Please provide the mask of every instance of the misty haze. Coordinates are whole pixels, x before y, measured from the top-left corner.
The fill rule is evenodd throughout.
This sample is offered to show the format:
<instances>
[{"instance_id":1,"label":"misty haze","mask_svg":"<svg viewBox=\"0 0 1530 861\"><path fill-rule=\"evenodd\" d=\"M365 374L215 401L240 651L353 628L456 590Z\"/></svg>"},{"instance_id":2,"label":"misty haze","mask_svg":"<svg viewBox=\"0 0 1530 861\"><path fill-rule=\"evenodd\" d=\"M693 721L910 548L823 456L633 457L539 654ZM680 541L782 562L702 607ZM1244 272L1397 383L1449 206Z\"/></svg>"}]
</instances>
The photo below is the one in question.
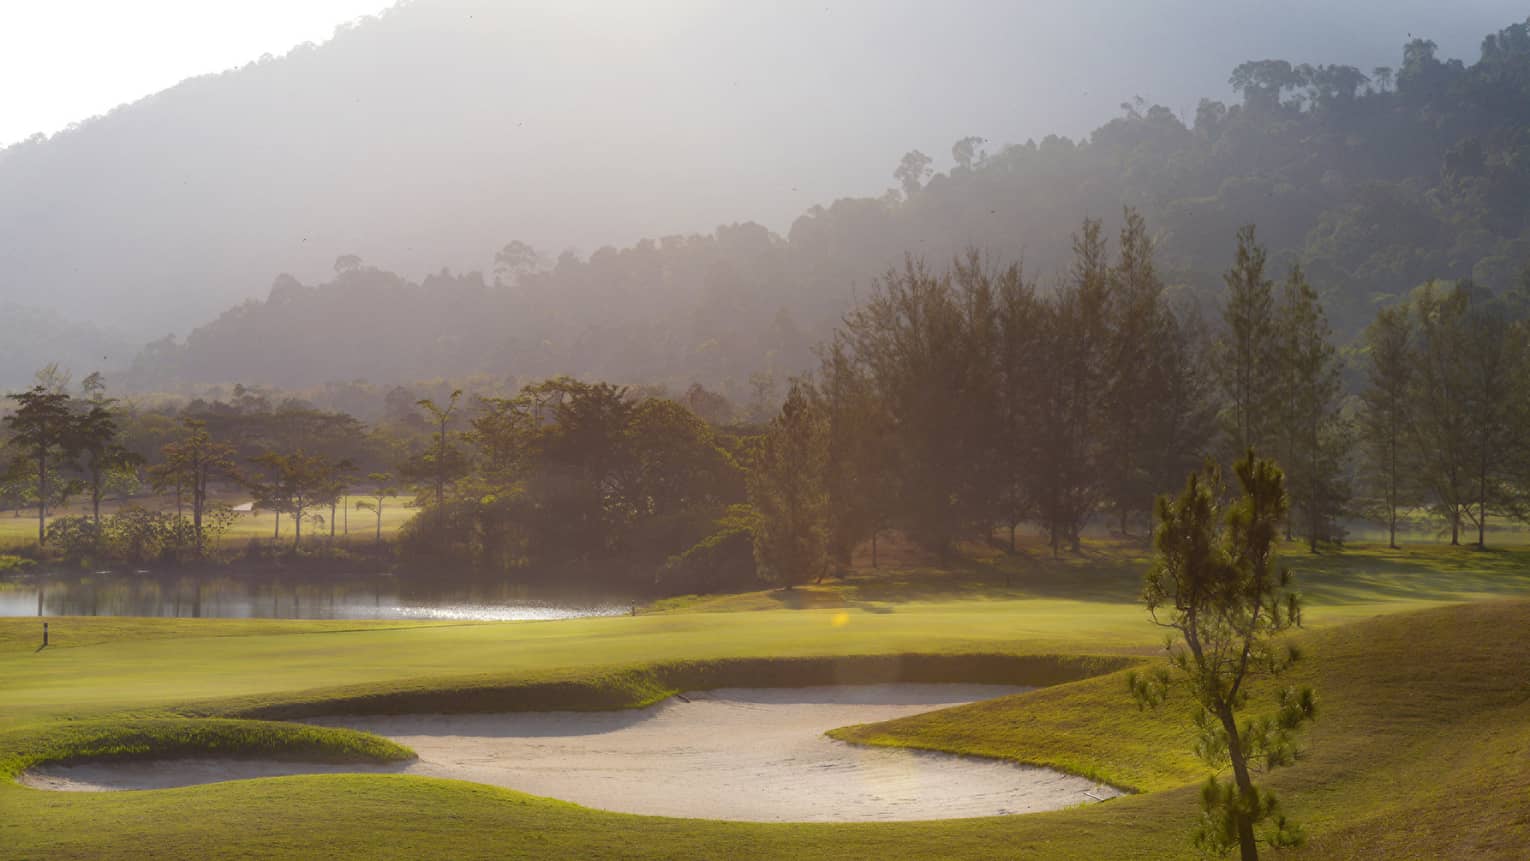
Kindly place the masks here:
<instances>
[{"instance_id":1,"label":"misty haze","mask_svg":"<svg viewBox=\"0 0 1530 861\"><path fill-rule=\"evenodd\" d=\"M1530 839L1530 272L1530 17L1503 0L1360 2L725 2L556 0L146 0L133 4L17 0L0 13L0 480L0 859L139 858L1524 858Z\"/></svg>"}]
</instances>

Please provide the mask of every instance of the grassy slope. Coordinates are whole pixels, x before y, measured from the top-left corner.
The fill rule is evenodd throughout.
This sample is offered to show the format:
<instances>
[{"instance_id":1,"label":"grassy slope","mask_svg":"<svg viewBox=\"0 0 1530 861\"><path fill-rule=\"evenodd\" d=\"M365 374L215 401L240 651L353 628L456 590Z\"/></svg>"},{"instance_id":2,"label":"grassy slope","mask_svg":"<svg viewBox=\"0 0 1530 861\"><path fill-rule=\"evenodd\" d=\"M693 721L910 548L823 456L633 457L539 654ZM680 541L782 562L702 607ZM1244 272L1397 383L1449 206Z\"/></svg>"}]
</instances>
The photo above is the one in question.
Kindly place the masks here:
<instances>
[{"instance_id":1,"label":"grassy slope","mask_svg":"<svg viewBox=\"0 0 1530 861\"><path fill-rule=\"evenodd\" d=\"M143 793L60 796L0 783L0 857L203 856L214 846L220 854L352 857L676 856L963 857L1180 857L1194 809L1195 769L1173 712L1143 715L1131 706L1120 675L1107 675L1016 698L855 731L862 739L1002 755L1054 764L1156 791L1087 809L987 820L868 825L757 825L627 817L474 785L399 776L298 777ZM0 756L13 758L43 734L60 732L58 718L133 712L150 716L201 701L195 712L238 710L334 695L338 685L381 691L607 677L614 655L630 666L696 658L898 653L907 651L1150 654L1158 637L1134 606L1113 596L1115 574L1082 575L1081 598L1063 597L1068 573L1032 570L1001 593L989 570L959 571L934 588L924 575L806 590L789 600L836 604L825 609L747 613L690 613L553 623L332 630L319 625L261 637L216 619L196 622L163 639L146 639L142 620L63 620L58 624L95 644L34 653L23 634L36 620L0 620L0 728ZM1306 761L1276 777L1291 810L1313 826L1311 857L1512 857L1530 838L1525 811L1530 770L1530 603L1494 602L1338 625L1381 609L1411 609L1458 597L1524 589L1523 558L1429 552L1427 557L1359 556L1312 574L1309 589L1327 626L1312 633L1309 671L1324 700ZM717 609L767 606L777 598L767 593L719 602ZM656 691L640 685L622 694L639 699ZM944 589L966 600L935 600Z\"/></svg>"}]
</instances>

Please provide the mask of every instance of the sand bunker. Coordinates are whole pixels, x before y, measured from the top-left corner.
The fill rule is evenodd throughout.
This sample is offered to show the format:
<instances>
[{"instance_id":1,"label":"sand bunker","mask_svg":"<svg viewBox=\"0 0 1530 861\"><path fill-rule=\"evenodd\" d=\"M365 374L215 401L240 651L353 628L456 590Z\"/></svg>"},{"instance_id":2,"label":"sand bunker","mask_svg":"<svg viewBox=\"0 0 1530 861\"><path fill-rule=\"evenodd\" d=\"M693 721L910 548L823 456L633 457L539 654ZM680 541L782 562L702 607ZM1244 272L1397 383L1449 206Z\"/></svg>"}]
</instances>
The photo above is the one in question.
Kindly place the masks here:
<instances>
[{"instance_id":1,"label":"sand bunker","mask_svg":"<svg viewBox=\"0 0 1530 861\"><path fill-rule=\"evenodd\" d=\"M1116 790L1052 770L981 759L920 752L852 746L822 735L837 726L878 721L1026 690L1009 686L907 684L787 689L726 689L686 695L646 709L629 711L336 717L312 722L381 734L416 750L420 760L405 765L367 767L208 759L50 767L27 774L22 781L39 788L92 790L158 788L233 779L303 773L396 772L452 778L502 786L606 810L655 815L758 821L880 821L970 817L1056 809L1118 795Z\"/></svg>"}]
</instances>

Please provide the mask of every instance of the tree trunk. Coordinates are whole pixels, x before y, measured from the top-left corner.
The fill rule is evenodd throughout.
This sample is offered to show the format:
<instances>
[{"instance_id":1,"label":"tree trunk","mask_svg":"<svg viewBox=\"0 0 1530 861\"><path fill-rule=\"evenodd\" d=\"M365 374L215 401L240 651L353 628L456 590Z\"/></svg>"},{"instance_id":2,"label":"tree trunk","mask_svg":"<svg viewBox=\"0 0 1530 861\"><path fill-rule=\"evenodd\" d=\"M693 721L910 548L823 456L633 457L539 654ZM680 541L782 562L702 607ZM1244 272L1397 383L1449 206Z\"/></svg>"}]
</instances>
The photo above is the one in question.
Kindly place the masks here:
<instances>
[{"instance_id":1,"label":"tree trunk","mask_svg":"<svg viewBox=\"0 0 1530 861\"><path fill-rule=\"evenodd\" d=\"M1241 808L1234 813L1242 861L1258 861L1258 849L1251 818L1241 810L1243 804L1253 802L1257 797L1257 791L1252 782L1236 725L1236 720L1230 708L1218 708L1218 716L1228 737L1228 752L1239 797L1237 801Z\"/></svg>"},{"instance_id":2,"label":"tree trunk","mask_svg":"<svg viewBox=\"0 0 1530 861\"><path fill-rule=\"evenodd\" d=\"M878 568L878 530L874 529L871 536L872 554L872 565L873 569Z\"/></svg>"},{"instance_id":3,"label":"tree trunk","mask_svg":"<svg viewBox=\"0 0 1530 861\"><path fill-rule=\"evenodd\" d=\"M1478 510L1478 516L1477 520L1478 532L1477 548L1480 550L1485 549L1485 532L1486 516L1487 476L1485 467L1479 471Z\"/></svg>"},{"instance_id":4,"label":"tree trunk","mask_svg":"<svg viewBox=\"0 0 1530 861\"><path fill-rule=\"evenodd\" d=\"M45 524L48 488L47 483L46 462L47 464L46 448L41 448L39 452L38 462L39 466L39 491L38 514L38 543L40 548L45 542Z\"/></svg>"},{"instance_id":5,"label":"tree trunk","mask_svg":"<svg viewBox=\"0 0 1530 861\"><path fill-rule=\"evenodd\" d=\"M205 507L207 480L205 469L198 461L193 476L193 523L195 555L200 559L204 554L202 522L203 511Z\"/></svg>"},{"instance_id":6,"label":"tree trunk","mask_svg":"<svg viewBox=\"0 0 1530 861\"><path fill-rule=\"evenodd\" d=\"M1396 542L1398 497L1397 478L1398 467L1396 450L1397 442L1393 439L1388 448L1389 464L1389 495L1388 499L1389 515L1389 549L1399 549Z\"/></svg>"}]
</instances>

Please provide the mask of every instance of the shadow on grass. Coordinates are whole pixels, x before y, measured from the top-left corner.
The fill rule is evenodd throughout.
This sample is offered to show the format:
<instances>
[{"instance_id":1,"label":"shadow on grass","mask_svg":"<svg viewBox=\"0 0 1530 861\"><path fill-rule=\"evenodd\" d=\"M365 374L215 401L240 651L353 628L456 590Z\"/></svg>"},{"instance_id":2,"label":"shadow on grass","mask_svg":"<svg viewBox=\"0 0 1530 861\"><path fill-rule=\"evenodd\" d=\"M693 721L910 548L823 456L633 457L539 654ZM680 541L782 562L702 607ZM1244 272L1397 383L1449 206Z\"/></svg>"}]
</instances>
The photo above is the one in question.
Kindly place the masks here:
<instances>
[{"instance_id":1,"label":"shadow on grass","mask_svg":"<svg viewBox=\"0 0 1530 861\"><path fill-rule=\"evenodd\" d=\"M1045 547L1023 546L1012 554L989 546L965 546L960 557L947 562L879 569L860 567L847 576L789 590L763 592L765 606L794 609L854 608L869 612L894 612L898 604L930 601L1052 599L1118 604L1139 604L1142 578L1150 562L1149 550L1141 539L1092 539L1078 552L1053 556ZM1478 549L1425 544L1396 550L1364 545L1311 553L1303 546L1291 543L1282 549L1282 562L1293 571L1295 587L1311 605L1340 605L1405 601L1438 602L1530 593L1530 548Z\"/></svg>"},{"instance_id":2,"label":"shadow on grass","mask_svg":"<svg viewBox=\"0 0 1530 861\"><path fill-rule=\"evenodd\" d=\"M1292 571L1298 588L1310 603L1336 605L1394 600L1449 601L1489 595L1515 596L1530 591L1530 549L1512 548L1477 550L1469 547L1427 546L1394 550L1382 548L1355 548L1340 552L1312 554L1305 551L1288 551L1283 560Z\"/></svg>"}]
</instances>

